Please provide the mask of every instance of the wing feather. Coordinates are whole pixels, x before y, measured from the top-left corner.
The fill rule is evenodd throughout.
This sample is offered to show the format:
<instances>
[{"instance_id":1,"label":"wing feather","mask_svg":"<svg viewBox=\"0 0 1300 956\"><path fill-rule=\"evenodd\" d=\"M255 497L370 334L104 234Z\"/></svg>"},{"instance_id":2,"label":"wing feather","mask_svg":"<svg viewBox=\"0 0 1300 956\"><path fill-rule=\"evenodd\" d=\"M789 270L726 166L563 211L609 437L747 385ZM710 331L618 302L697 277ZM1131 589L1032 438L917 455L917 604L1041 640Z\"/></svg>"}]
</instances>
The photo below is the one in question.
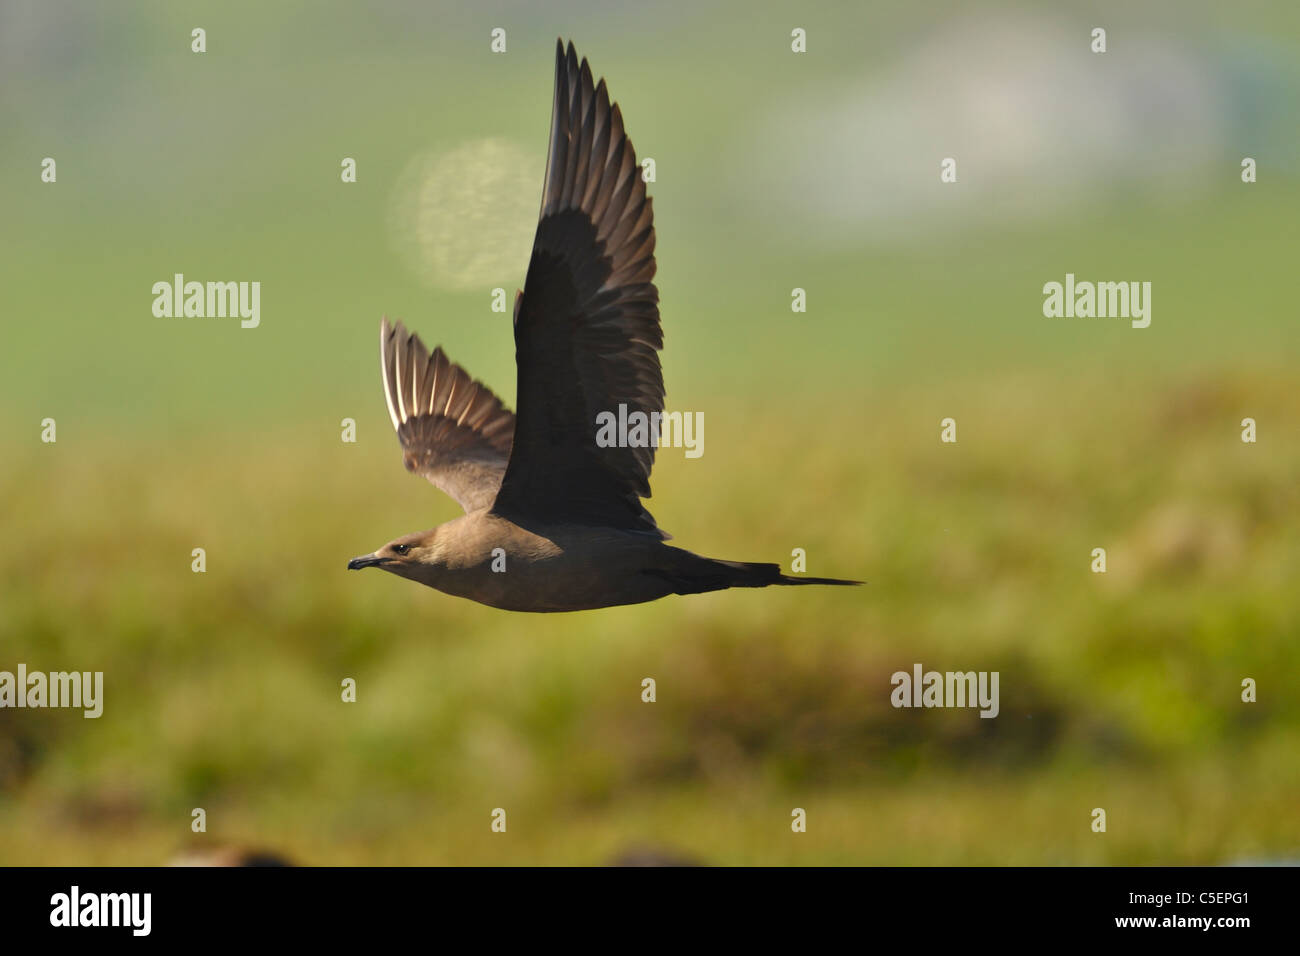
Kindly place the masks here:
<instances>
[{"instance_id":1,"label":"wing feather","mask_svg":"<svg viewBox=\"0 0 1300 956\"><path fill-rule=\"evenodd\" d=\"M655 275L653 211L619 107L612 103L604 80L594 83L589 63L578 59L573 45L558 43L551 132L540 217L524 290L516 305L515 330L519 412L511 458L493 509L518 521L527 518L594 524L664 535L639 499L650 496L649 480L658 435L644 447L602 447L596 442L598 414L653 414L663 410L664 388L658 353L662 346Z\"/></svg>"},{"instance_id":2,"label":"wing feather","mask_svg":"<svg viewBox=\"0 0 1300 956\"><path fill-rule=\"evenodd\" d=\"M510 457L516 418L487 387L472 378L464 369L450 361L439 347L430 353L416 334L408 332L401 322L391 326L386 317L381 324L381 366L387 406L404 453L403 460L406 469L421 475L458 502L467 513L489 507L495 498Z\"/></svg>"}]
</instances>

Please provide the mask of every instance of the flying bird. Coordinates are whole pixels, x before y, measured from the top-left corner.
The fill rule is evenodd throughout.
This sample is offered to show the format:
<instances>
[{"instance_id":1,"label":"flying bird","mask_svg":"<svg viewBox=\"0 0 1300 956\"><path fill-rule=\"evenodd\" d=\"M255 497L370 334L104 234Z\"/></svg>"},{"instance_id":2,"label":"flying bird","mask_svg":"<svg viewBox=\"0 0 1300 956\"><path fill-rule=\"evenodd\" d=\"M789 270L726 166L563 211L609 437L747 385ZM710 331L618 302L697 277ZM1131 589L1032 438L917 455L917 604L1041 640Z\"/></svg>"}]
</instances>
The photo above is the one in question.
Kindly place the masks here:
<instances>
[{"instance_id":1,"label":"flying bird","mask_svg":"<svg viewBox=\"0 0 1300 956\"><path fill-rule=\"evenodd\" d=\"M572 611L646 602L666 596L770 585L856 584L861 582L785 575L777 564L715 560L672 546L640 499L649 497L654 444L605 447L596 441L597 416L626 405L628 412L662 413L665 391L658 354L663 342L659 316L652 207L619 107L611 102L604 79L595 84L588 62L557 40L553 111L540 217L523 290L516 296L514 312L518 413L513 415L493 393L437 348L430 354L418 336L384 318L380 332L381 367L387 406L404 453L404 464L459 502L466 514L430 530L409 534L348 562L349 570L376 567L446 593L502 609L538 612Z\"/></svg>"}]
</instances>

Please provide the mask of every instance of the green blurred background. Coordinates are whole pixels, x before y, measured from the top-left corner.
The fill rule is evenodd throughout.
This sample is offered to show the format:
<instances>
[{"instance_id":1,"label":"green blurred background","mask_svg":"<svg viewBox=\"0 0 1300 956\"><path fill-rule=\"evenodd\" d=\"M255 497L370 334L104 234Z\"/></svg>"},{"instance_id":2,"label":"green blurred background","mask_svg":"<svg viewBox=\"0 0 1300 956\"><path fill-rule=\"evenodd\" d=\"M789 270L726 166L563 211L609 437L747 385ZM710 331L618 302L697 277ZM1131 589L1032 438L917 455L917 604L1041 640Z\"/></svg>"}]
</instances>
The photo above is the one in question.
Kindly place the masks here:
<instances>
[{"instance_id":1,"label":"green blurred background","mask_svg":"<svg viewBox=\"0 0 1300 956\"><path fill-rule=\"evenodd\" d=\"M0 669L105 671L105 713L0 710L0 863L153 864L192 846L257 845L306 863L602 863L642 846L717 864L1216 863L1300 854L1300 796L1297 239L1300 210L1300 8L1289 2L1025 3L716 4L127 3L0 2L0 529ZM381 396L375 340L381 314L402 318L513 403L513 346L508 316L490 312L490 289L522 286L543 174L556 35L572 38L620 103L639 155L653 157L668 408L705 413L705 456L661 452L650 509L682 546L725 558L784 561L804 547L810 574L867 578L865 588L726 592L577 615L523 616L472 605L382 574L348 575L346 558L458 514L454 503L403 470ZM889 674L917 663L939 670L999 670L1002 712L891 709ZM1043 317L1041 287L1070 271L1081 279L1152 281L1152 323ZM194 280L261 281L261 322L153 317L151 285L179 272ZM939 443L939 420L957 419L959 443ZM1108 574L1089 572L1092 548L1108 548ZM1092 27L1108 29L1108 53L1089 51ZM1241 157L1258 160L1259 182L1240 182ZM507 54L489 53L491 28L507 30ZM191 808L207 809L207 834L190 833ZM494 807L508 810L508 834L489 832ZM807 289L808 313L790 312L791 288ZM939 161L951 155L959 182L940 184ZM791 808L808 811L808 833L790 832ZM191 28L207 29L207 53L190 52ZM790 53L792 28L807 30L808 53ZM357 159L358 183L340 182L342 158ZM1258 420L1258 444L1240 442L1245 416ZM1108 832L1090 832L1092 808L1107 809ZM57 159L57 184L39 181L45 156ZM340 702L342 678L356 678L358 702ZM207 573L190 572L193 547L207 549ZM1240 702L1244 677L1258 681L1258 703ZM340 441L342 418L357 420L357 444ZM645 676L658 680L658 702L640 702ZM39 441L45 417L57 419L57 444Z\"/></svg>"}]
</instances>

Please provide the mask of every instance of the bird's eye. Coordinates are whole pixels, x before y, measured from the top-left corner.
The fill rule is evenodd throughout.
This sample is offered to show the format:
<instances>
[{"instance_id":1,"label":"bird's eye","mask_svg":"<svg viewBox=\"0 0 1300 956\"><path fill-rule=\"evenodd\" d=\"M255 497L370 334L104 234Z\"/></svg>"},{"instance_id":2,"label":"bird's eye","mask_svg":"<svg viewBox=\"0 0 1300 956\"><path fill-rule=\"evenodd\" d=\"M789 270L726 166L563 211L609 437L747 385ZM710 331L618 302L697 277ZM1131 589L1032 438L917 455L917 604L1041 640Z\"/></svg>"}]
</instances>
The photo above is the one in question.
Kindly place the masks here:
<instances>
[{"instance_id":1,"label":"bird's eye","mask_svg":"<svg viewBox=\"0 0 1300 956\"><path fill-rule=\"evenodd\" d=\"M391 547L398 555L405 555L410 551L409 545L403 544L395 544Z\"/></svg>"}]
</instances>

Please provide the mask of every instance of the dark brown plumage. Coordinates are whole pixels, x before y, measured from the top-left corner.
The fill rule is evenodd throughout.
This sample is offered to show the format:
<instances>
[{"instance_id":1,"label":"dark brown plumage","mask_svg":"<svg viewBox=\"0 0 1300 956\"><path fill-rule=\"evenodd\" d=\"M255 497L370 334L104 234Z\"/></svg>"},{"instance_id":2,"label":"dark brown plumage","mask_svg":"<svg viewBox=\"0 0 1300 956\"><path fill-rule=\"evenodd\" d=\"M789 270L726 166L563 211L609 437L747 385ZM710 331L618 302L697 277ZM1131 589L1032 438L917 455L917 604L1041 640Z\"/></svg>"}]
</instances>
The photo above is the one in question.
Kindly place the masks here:
<instances>
[{"instance_id":1,"label":"dark brown plumage","mask_svg":"<svg viewBox=\"0 0 1300 956\"><path fill-rule=\"evenodd\" d=\"M553 113L541 214L515 327L519 417L515 436L516 449L494 508L501 515L657 532L656 524L639 500L650 495L649 479L655 447L598 447L593 440L597 413L627 404L629 413L662 411L665 394L658 353L662 346L655 275L653 209L617 104L611 105L604 79L595 85L586 59L579 63L572 43L566 52L558 42Z\"/></svg>"},{"instance_id":2,"label":"dark brown plumage","mask_svg":"<svg viewBox=\"0 0 1300 956\"><path fill-rule=\"evenodd\" d=\"M378 567L457 596L502 608L529 611L568 611L642 602L674 593L689 594L735 587L859 583L834 579L785 576L778 565L714 560L672 547L640 500L649 496L655 445L602 447L596 441L597 415L626 406L627 414L662 412L665 392L658 354L662 346L655 275L653 212L631 142L603 81L594 84L588 63L560 43L557 49L553 113L541 212L525 284L514 311L519 414L513 416L489 390L401 325L381 324L381 362L387 403L409 470L421 474L460 503L467 514L429 531L407 535L349 562L349 568Z\"/></svg>"}]
</instances>

